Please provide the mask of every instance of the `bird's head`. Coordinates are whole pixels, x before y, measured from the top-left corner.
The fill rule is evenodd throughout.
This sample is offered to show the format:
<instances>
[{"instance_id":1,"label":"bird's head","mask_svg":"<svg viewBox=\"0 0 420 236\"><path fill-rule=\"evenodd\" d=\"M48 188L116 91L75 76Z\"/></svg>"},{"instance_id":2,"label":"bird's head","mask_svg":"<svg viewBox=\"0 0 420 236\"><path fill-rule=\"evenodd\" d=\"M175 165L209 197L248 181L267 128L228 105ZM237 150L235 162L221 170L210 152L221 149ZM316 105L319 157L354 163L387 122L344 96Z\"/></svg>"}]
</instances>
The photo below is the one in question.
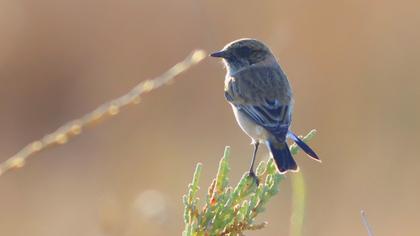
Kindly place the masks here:
<instances>
[{"instance_id":1,"label":"bird's head","mask_svg":"<svg viewBox=\"0 0 420 236\"><path fill-rule=\"evenodd\" d=\"M228 44L220 51L215 52L209 55L215 57L223 58L227 68L231 72L233 72L241 69L245 67L259 63L267 62L268 63L275 62L276 60L268 47L261 42L255 39L239 39Z\"/></svg>"}]
</instances>

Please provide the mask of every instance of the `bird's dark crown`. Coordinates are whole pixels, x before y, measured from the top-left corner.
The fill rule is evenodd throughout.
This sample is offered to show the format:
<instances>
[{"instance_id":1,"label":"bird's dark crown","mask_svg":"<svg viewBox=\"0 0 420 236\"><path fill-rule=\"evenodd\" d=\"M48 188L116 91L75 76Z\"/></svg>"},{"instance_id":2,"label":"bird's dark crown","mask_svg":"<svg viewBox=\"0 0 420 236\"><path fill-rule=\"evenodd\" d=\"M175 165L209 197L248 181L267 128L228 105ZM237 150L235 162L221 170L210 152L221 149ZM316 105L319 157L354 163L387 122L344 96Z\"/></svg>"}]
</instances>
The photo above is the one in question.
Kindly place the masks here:
<instances>
[{"instance_id":1,"label":"bird's dark crown","mask_svg":"<svg viewBox=\"0 0 420 236\"><path fill-rule=\"evenodd\" d=\"M250 50L264 52L270 52L269 48L266 46L261 42L255 39L251 39L245 38L247 39L242 39L236 40L228 44L224 47L224 50L231 51L240 49L239 50L246 48Z\"/></svg>"},{"instance_id":2,"label":"bird's dark crown","mask_svg":"<svg viewBox=\"0 0 420 236\"><path fill-rule=\"evenodd\" d=\"M240 39L227 44L221 51L211 54L211 56L216 57L220 57L226 60L226 62L231 69L239 69L242 67L252 65L264 60L268 57L273 57L273 56L269 48L261 42L257 40L253 39Z\"/></svg>"}]
</instances>

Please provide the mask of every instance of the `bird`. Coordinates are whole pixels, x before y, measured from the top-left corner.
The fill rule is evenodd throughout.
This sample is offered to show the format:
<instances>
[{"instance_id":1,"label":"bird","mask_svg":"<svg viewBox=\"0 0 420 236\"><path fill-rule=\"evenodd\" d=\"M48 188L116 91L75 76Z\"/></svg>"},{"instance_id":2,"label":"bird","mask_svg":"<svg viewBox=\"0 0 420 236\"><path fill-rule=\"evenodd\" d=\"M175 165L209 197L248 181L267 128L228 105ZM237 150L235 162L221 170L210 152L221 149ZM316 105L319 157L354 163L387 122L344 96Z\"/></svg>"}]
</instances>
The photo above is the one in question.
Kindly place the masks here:
<instances>
[{"instance_id":1,"label":"bird","mask_svg":"<svg viewBox=\"0 0 420 236\"><path fill-rule=\"evenodd\" d=\"M292 139L312 160L321 161L317 154L294 133L290 130L294 101L291 87L287 78L276 58L273 54L269 47L259 40L248 38L243 38L229 43L221 50L210 54L211 57L222 58L226 69L226 74L224 84L224 94L225 98L231 106L237 122L242 130L251 138L254 148L249 172L249 176L255 179L258 186L258 179L255 174L254 169L254 165L259 146L259 144L265 144L268 148L273 159L280 174L284 174L289 171L294 173L300 170L290 151L286 139Z\"/></svg>"}]
</instances>

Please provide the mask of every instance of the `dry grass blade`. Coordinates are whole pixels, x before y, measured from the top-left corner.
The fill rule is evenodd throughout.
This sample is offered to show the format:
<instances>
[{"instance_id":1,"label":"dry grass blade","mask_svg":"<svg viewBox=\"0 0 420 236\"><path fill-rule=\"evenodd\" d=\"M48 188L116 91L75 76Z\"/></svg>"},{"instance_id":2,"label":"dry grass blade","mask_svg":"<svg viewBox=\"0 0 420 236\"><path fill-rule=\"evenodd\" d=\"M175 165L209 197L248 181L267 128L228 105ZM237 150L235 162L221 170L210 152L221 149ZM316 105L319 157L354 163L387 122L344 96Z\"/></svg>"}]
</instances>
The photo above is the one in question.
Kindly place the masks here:
<instances>
[{"instance_id":1,"label":"dry grass blade","mask_svg":"<svg viewBox=\"0 0 420 236\"><path fill-rule=\"evenodd\" d=\"M195 50L185 59L174 66L157 78L150 80L146 80L140 83L127 93L122 96L105 103L101 105L89 113L78 119L73 120L63 125L53 132L46 135L40 139L34 141L27 145L7 160L0 164L0 175L12 169L23 167L27 159L36 153L47 149L51 147L67 143L70 140L81 133L84 129L89 127L101 120L118 114L121 109L131 104L136 104L140 102L140 96L145 93L160 87L172 81L176 76L185 71L205 58L206 54L203 50Z\"/></svg>"},{"instance_id":2,"label":"dry grass blade","mask_svg":"<svg viewBox=\"0 0 420 236\"><path fill-rule=\"evenodd\" d=\"M361 210L361 215L362 221L368 233L368 236L374 236L373 232L367 219L367 216L364 210Z\"/></svg>"}]
</instances>

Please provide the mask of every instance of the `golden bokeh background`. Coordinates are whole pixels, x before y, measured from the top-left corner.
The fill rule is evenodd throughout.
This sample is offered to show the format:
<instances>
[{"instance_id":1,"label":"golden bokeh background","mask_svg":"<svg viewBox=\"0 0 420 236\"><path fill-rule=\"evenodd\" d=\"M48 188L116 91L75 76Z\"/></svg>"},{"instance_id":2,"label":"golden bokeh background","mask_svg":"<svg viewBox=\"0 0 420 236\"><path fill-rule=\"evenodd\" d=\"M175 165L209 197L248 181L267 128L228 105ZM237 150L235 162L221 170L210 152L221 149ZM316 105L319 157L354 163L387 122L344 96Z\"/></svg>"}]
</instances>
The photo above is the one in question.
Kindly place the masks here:
<instances>
[{"instance_id":1,"label":"golden bokeh background","mask_svg":"<svg viewBox=\"0 0 420 236\"><path fill-rule=\"evenodd\" d=\"M233 40L244 37L253 37L265 41L277 55L293 86L296 101L293 128L298 134L304 134L314 127L320 132L311 143L324 162L320 165L299 154L297 158L306 179L308 194L304 235L317 236L340 235L367 235L358 214L362 208L367 211L370 223L377 235L417 235L420 216L420 189L417 184L420 177L419 137L420 59L420 2L408 0L399 1L351 0L250 1L194 0L165 1L159 0L36 0L1 0L0 5L0 157L2 162L29 142L53 130L66 121L79 117L103 102L123 94L140 81L157 76L196 48L216 50ZM88 236L180 235L183 227L182 204L181 198L191 180L195 164L202 161L204 168L201 185L203 193L214 175L225 145L232 146L231 181L237 181L248 168L252 150L248 139L236 125L231 111L223 96L224 69L219 61L209 58L182 75L175 84L157 90L145 96L140 104L84 133L69 144L38 154L22 169L0 176L0 235L27 236L71 235ZM269 209L258 219L270 221L267 228L248 235L288 235L291 210L291 188L289 178L281 184L281 192L269 204ZM266 154L265 150L259 154L260 160Z\"/></svg>"}]
</instances>

